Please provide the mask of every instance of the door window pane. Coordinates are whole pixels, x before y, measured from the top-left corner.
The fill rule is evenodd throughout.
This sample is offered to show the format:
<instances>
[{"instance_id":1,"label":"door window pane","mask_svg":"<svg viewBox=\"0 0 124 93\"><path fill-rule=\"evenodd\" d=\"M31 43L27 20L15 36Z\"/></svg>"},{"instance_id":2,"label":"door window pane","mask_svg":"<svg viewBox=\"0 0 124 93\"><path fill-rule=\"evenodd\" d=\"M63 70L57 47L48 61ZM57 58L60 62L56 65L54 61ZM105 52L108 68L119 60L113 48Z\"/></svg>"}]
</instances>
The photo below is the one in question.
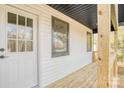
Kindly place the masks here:
<instances>
[{"instance_id":1,"label":"door window pane","mask_svg":"<svg viewBox=\"0 0 124 93\"><path fill-rule=\"evenodd\" d=\"M33 38L33 31L31 27L27 27L25 33L25 39L30 40L34 39Z\"/></svg>"},{"instance_id":2,"label":"door window pane","mask_svg":"<svg viewBox=\"0 0 124 93\"><path fill-rule=\"evenodd\" d=\"M17 18L16 14L15 14L8 12L8 23L16 24L16 20Z\"/></svg>"},{"instance_id":3,"label":"door window pane","mask_svg":"<svg viewBox=\"0 0 124 93\"><path fill-rule=\"evenodd\" d=\"M18 26L18 38L21 39L25 39L25 34L26 30L25 32L25 27L21 26Z\"/></svg>"},{"instance_id":4,"label":"door window pane","mask_svg":"<svg viewBox=\"0 0 124 93\"><path fill-rule=\"evenodd\" d=\"M8 40L8 52L16 52L16 40Z\"/></svg>"},{"instance_id":5,"label":"door window pane","mask_svg":"<svg viewBox=\"0 0 124 93\"><path fill-rule=\"evenodd\" d=\"M7 28L8 34L8 38L12 38L15 39L17 34L17 32L16 25L10 24L8 24Z\"/></svg>"},{"instance_id":6,"label":"door window pane","mask_svg":"<svg viewBox=\"0 0 124 93\"><path fill-rule=\"evenodd\" d=\"M24 26L25 26L25 17L19 15L18 18L18 24Z\"/></svg>"},{"instance_id":7,"label":"door window pane","mask_svg":"<svg viewBox=\"0 0 124 93\"><path fill-rule=\"evenodd\" d=\"M18 43L18 51L20 52L24 52L25 50L25 41L19 40Z\"/></svg>"},{"instance_id":8,"label":"door window pane","mask_svg":"<svg viewBox=\"0 0 124 93\"><path fill-rule=\"evenodd\" d=\"M27 18L27 26L29 27L33 27L33 20L29 18Z\"/></svg>"},{"instance_id":9,"label":"door window pane","mask_svg":"<svg viewBox=\"0 0 124 93\"><path fill-rule=\"evenodd\" d=\"M27 49L25 50L29 51L33 51L33 45L32 41L27 41Z\"/></svg>"}]
</instances>

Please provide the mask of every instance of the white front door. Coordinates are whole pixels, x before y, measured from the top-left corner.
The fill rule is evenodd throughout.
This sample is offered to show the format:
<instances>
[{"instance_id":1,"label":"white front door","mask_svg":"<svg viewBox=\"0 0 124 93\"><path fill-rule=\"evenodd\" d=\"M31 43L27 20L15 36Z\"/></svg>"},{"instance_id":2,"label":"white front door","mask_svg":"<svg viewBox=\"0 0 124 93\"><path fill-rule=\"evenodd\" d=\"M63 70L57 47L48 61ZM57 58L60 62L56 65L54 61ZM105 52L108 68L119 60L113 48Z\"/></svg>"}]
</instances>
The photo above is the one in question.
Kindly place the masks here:
<instances>
[{"instance_id":1,"label":"white front door","mask_svg":"<svg viewBox=\"0 0 124 93\"><path fill-rule=\"evenodd\" d=\"M34 15L25 11L11 7L7 5L0 5L0 87L32 87L37 85L38 84L37 79L37 16Z\"/></svg>"}]
</instances>

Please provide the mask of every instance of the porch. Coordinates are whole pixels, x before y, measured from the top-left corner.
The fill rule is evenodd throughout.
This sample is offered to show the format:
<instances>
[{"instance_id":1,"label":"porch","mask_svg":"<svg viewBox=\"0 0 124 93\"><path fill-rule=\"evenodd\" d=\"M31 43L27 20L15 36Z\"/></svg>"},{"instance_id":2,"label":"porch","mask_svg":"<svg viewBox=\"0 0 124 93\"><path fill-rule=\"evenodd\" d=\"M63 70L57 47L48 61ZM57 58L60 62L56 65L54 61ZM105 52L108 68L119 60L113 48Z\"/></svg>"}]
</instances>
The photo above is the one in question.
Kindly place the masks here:
<instances>
[{"instance_id":1,"label":"porch","mask_svg":"<svg viewBox=\"0 0 124 93\"><path fill-rule=\"evenodd\" d=\"M98 84L97 77L98 71L97 73L98 67L98 63L94 62L94 63L89 64L84 67L80 69L75 72L74 72L63 78L53 83L48 85L46 88L95 88L99 87L96 85ZM124 65L121 64L120 67L118 64L118 74L115 78L117 79L113 80L113 84L112 87L120 88L124 88Z\"/></svg>"},{"instance_id":2,"label":"porch","mask_svg":"<svg viewBox=\"0 0 124 93\"><path fill-rule=\"evenodd\" d=\"M116 62L117 62L116 58L117 40L117 33L118 29L117 16L117 6L115 5L97 5L97 12L94 13L97 13L96 20L97 18L97 25L95 25L95 29L91 28L93 29L93 33L98 33L98 50L95 54L95 52L93 52L93 59L92 61L96 63L92 63L77 71L53 83L47 86L49 88L56 88L58 87L63 88L67 87L72 88L76 87L80 88L84 87L85 88L92 87L90 88L97 87L112 87L117 85L113 85L113 78L115 78L117 73L117 67ZM56 7L60 6L59 7L62 5L50 5L54 8L59 9ZM61 11L61 9L59 8L60 10L58 10L64 13L66 12ZM113 43L114 47L112 45ZM105 23L104 25L102 24Z\"/></svg>"},{"instance_id":3,"label":"porch","mask_svg":"<svg viewBox=\"0 0 124 93\"><path fill-rule=\"evenodd\" d=\"M97 74L98 64L96 63L92 63L90 64L89 64L75 72L74 72L67 76L51 84L46 87L48 88L96 88L97 86Z\"/></svg>"},{"instance_id":4,"label":"porch","mask_svg":"<svg viewBox=\"0 0 124 93\"><path fill-rule=\"evenodd\" d=\"M1 13L3 13L7 16L2 15L0 18L4 20L0 22L4 25L1 31L0 29L1 35L6 35L5 31L12 32L13 30L10 31L6 30L6 22L5 17L8 16L8 19L14 18L18 23L18 16L24 23L25 28L26 21L21 19L29 18L28 16L32 18L31 25L27 24L30 28L34 27L36 29L30 30L36 32L30 34L34 34L33 38L34 40L29 42L34 42L30 50L33 54L29 56L27 45L23 51L23 48L27 42L23 43L19 41L17 44L15 44L17 40L14 39L14 43L12 42L8 43L9 47L5 50L4 48L8 45L1 43L1 42L6 40L6 38L0 40L1 49L1 61L0 74L2 74L0 80L0 87L30 87L38 85L41 87L54 88L97 88L95 87L104 88L113 87L113 78L117 78L117 59L116 55L117 49L117 34L118 28L117 9L116 5L59 5L1 5ZM97 56L92 56L93 53L92 48L92 37L93 33L98 33L98 52L93 54ZM18 56L16 57L9 55L8 59L6 56L8 49L11 54ZM13 20L8 20L7 23L13 25ZM15 34L17 39L18 35L17 34L20 30L17 29L17 33ZM20 26L15 21L14 25L17 25L17 28ZM4 68L5 64L9 67ZM23 16L24 17L20 17L20 13ZM29 84L26 83L29 79ZM16 14L17 10L20 12ZM22 58L18 55L19 53L22 57ZM22 53L25 52L26 56ZM9 42L9 36L7 41ZM18 60L18 62L15 62L15 60ZM5 70L7 74L4 74ZM12 77L9 80L8 77ZM57 11L56 9L61 9ZM25 17L24 13L27 15ZM33 50L33 46L35 50ZM8 12L4 11L7 10ZM81 11L81 13L78 12ZM30 59L33 58L35 59ZM32 60L32 65L31 63ZM29 66L30 63L30 68ZM6 85L5 83L6 80Z\"/></svg>"}]
</instances>

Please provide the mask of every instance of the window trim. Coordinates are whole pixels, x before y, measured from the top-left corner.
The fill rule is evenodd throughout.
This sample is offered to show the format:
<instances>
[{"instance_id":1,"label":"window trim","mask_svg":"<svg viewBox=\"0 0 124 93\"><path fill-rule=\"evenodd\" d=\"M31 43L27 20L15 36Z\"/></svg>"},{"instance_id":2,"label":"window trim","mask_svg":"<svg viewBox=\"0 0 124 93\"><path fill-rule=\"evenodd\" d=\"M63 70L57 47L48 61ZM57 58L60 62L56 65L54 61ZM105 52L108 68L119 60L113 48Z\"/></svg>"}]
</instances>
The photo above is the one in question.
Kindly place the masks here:
<instances>
[{"instance_id":1,"label":"window trim","mask_svg":"<svg viewBox=\"0 0 124 93\"><path fill-rule=\"evenodd\" d=\"M53 58L58 57L65 56L69 55L69 23L62 20L56 17L52 16L51 20L52 18L51 22L52 20L52 28L51 26L52 30L52 37L51 41L52 39L51 44L52 42L51 47L52 53L51 53ZM60 52L54 52L54 39L53 41L54 37L53 35L54 33L54 20L57 20L67 24L67 48L66 46L67 50L68 51Z\"/></svg>"}]
</instances>

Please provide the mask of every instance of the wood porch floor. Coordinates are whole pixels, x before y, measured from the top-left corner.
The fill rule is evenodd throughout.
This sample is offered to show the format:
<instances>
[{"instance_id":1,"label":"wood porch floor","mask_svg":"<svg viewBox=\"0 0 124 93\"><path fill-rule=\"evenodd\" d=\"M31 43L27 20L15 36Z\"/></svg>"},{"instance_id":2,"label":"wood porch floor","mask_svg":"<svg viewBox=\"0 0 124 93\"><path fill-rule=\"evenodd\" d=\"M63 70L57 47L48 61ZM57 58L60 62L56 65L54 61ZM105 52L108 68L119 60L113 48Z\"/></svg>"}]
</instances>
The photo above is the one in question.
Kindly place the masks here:
<instances>
[{"instance_id":1,"label":"wood porch floor","mask_svg":"<svg viewBox=\"0 0 124 93\"><path fill-rule=\"evenodd\" d=\"M74 72L71 74L53 83L47 86L47 88L96 88L97 86L97 63L92 63L86 66L81 69L77 70L79 71Z\"/></svg>"},{"instance_id":2,"label":"wood porch floor","mask_svg":"<svg viewBox=\"0 0 124 93\"><path fill-rule=\"evenodd\" d=\"M119 67L118 68L118 82L117 87L120 88L124 88L124 64L123 64Z\"/></svg>"}]
</instances>

